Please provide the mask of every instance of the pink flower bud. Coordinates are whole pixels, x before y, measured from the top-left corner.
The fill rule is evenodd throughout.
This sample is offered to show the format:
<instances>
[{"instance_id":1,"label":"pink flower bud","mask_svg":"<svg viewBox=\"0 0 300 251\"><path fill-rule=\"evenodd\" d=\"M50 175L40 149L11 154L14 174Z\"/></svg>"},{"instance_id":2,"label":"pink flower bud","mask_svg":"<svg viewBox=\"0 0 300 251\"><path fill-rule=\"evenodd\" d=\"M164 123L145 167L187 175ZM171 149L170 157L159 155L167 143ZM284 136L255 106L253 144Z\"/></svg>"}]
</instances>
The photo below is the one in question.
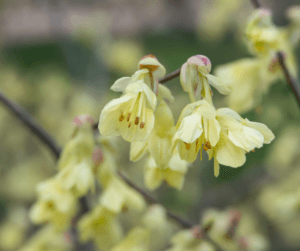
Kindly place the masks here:
<instances>
[{"instance_id":1,"label":"pink flower bud","mask_svg":"<svg viewBox=\"0 0 300 251\"><path fill-rule=\"evenodd\" d=\"M195 64L199 66L197 67L204 67L208 73L211 71L211 64L210 59L203 55L196 55L191 57L187 60L188 65L189 64Z\"/></svg>"}]
</instances>

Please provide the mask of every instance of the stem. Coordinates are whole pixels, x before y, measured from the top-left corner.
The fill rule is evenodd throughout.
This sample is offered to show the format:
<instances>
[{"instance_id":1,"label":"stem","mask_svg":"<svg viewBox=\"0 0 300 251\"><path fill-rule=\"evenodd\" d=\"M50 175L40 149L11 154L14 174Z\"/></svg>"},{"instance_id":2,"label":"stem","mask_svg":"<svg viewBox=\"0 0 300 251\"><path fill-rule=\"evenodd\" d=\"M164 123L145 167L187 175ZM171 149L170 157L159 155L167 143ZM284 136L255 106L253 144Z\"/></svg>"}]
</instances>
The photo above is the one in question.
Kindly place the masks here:
<instances>
[{"instance_id":1,"label":"stem","mask_svg":"<svg viewBox=\"0 0 300 251\"><path fill-rule=\"evenodd\" d=\"M296 97L297 100L300 107L300 89L299 82L298 84L294 78L293 80L293 78L289 72L285 63L285 61L284 56L282 52L278 52L277 55L279 62L280 65L282 69L286 79L286 81L289 85L292 90L292 91Z\"/></svg>"},{"instance_id":2,"label":"stem","mask_svg":"<svg viewBox=\"0 0 300 251\"><path fill-rule=\"evenodd\" d=\"M61 149L60 148L53 139L48 132L37 123L29 113L21 107L10 100L1 92L0 93L0 101L12 112L25 124L28 128L44 142L44 144L48 146L54 154L57 159L59 158L60 153Z\"/></svg>"},{"instance_id":3,"label":"stem","mask_svg":"<svg viewBox=\"0 0 300 251\"><path fill-rule=\"evenodd\" d=\"M179 76L180 76L180 72L181 68L178 69L173 72L169 74L168 74L162 78L161 79L160 78L158 82L162 84L167 82Z\"/></svg>"}]
</instances>

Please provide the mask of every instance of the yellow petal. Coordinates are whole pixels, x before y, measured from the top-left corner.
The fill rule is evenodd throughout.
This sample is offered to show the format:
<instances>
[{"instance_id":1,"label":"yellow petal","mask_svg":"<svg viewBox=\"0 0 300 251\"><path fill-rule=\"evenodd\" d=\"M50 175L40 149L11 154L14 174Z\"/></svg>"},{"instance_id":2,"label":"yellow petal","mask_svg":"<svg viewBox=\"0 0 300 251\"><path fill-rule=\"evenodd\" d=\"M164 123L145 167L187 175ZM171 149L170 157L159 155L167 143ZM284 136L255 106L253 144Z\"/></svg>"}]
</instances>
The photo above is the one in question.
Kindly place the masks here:
<instances>
[{"instance_id":1,"label":"yellow petal","mask_svg":"<svg viewBox=\"0 0 300 251\"><path fill-rule=\"evenodd\" d=\"M136 142L132 142L130 148L130 160L134 162L135 162L141 159L148 151L148 143L145 139L145 141Z\"/></svg>"},{"instance_id":2,"label":"yellow petal","mask_svg":"<svg viewBox=\"0 0 300 251\"><path fill-rule=\"evenodd\" d=\"M185 117L182 121L181 125L178 130L178 134L181 140L186 143L191 143L195 142L197 138L199 138L203 131L202 125L201 122L201 116L200 116L196 113L189 116Z\"/></svg>"},{"instance_id":3,"label":"yellow petal","mask_svg":"<svg viewBox=\"0 0 300 251\"><path fill-rule=\"evenodd\" d=\"M111 87L110 89L116 92L124 92L129 83L130 83L131 77L123 77L121 78L116 81L115 82Z\"/></svg>"},{"instance_id":4,"label":"yellow petal","mask_svg":"<svg viewBox=\"0 0 300 251\"><path fill-rule=\"evenodd\" d=\"M221 94L226 95L230 94L231 90L231 87L229 85L222 81L222 79L214 76L210 74L206 75L207 80L209 85L210 85L217 89Z\"/></svg>"},{"instance_id":5,"label":"yellow petal","mask_svg":"<svg viewBox=\"0 0 300 251\"><path fill-rule=\"evenodd\" d=\"M252 122L247 119L244 120L246 121L242 124L244 124L249 127L255 129L261 133L264 137L264 143L267 144L265 143L269 144L275 137L271 130L265 125L261 123L256 122Z\"/></svg>"}]
</instances>

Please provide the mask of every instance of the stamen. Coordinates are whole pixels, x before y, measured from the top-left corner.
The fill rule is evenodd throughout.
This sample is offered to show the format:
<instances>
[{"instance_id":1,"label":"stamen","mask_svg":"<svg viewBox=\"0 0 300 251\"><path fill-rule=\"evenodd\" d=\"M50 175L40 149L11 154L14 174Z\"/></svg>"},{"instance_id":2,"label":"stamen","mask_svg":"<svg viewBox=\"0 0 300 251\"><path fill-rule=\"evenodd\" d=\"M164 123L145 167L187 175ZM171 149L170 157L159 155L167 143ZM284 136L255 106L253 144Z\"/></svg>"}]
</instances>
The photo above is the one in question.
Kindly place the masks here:
<instances>
[{"instance_id":1,"label":"stamen","mask_svg":"<svg viewBox=\"0 0 300 251\"><path fill-rule=\"evenodd\" d=\"M141 129L144 128L145 124L143 121L141 124L140 122L140 127Z\"/></svg>"},{"instance_id":2,"label":"stamen","mask_svg":"<svg viewBox=\"0 0 300 251\"><path fill-rule=\"evenodd\" d=\"M131 113L128 113L127 120L128 121L129 121Z\"/></svg>"},{"instance_id":3,"label":"stamen","mask_svg":"<svg viewBox=\"0 0 300 251\"><path fill-rule=\"evenodd\" d=\"M251 152L255 152L254 148L252 151L251 149Z\"/></svg>"},{"instance_id":4,"label":"stamen","mask_svg":"<svg viewBox=\"0 0 300 251\"><path fill-rule=\"evenodd\" d=\"M203 148L206 152L208 149L211 149L211 146L209 141L206 141L204 145L203 144Z\"/></svg>"},{"instance_id":5,"label":"stamen","mask_svg":"<svg viewBox=\"0 0 300 251\"><path fill-rule=\"evenodd\" d=\"M186 149L187 150L189 150L191 146L191 144L184 142Z\"/></svg>"},{"instance_id":6,"label":"stamen","mask_svg":"<svg viewBox=\"0 0 300 251\"><path fill-rule=\"evenodd\" d=\"M137 117L135 119L135 125L138 125L139 123L139 119L141 118Z\"/></svg>"},{"instance_id":7,"label":"stamen","mask_svg":"<svg viewBox=\"0 0 300 251\"><path fill-rule=\"evenodd\" d=\"M123 112L119 118L119 121L123 121L124 117Z\"/></svg>"},{"instance_id":8,"label":"stamen","mask_svg":"<svg viewBox=\"0 0 300 251\"><path fill-rule=\"evenodd\" d=\"M128 126L129 129L131 126L131 121Z\"/></svg>"}]
</instances>

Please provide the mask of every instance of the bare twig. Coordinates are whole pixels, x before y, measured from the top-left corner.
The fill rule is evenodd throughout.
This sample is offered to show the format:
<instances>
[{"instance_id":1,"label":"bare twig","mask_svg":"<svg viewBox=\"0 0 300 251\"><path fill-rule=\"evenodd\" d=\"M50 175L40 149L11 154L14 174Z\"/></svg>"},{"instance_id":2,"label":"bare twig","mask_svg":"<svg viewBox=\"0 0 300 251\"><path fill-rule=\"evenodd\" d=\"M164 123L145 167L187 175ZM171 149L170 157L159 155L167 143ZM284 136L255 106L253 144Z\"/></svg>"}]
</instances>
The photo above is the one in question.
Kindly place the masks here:
<instances>
[{"instance_id":1,"label":"bare twig","mask_svg":"<svg viewBox=\"0 0 300 251\"><path fill-rule=\"evenodd\" d=\"M53 139L47 132L44 128L43 128L35 121L31 115L27 113L24 109L10 100L1 92L0 93L0 101L12 112L33 132L36 135L49 147L54 154L56 158L58 158L60 154L61 149L60 148Z\"/></svg>"},{"instance_id":2,"label":"bare twig","mask_svg":"<svg viewBox=\"0 0 300 251\"><path fill-rule=\"evenodd\" d=\"M299 82L298 84L294 78L293 80L293 78L289 72L285 63L284 55L282 52L278 52L277 55L279 62L280 65L282 69L285 76L287 82L292 90L292 91L296 97L297 100L299 105L300 105L300 89Z\"/></svg>"},{"instance_id":3,"label":"bare twig","mask_svg":"<svg viewBox=\"0 0 300 251\"><path fill-rule=\"evenodd\" d=\"M160 78L158 82L162 84L167 82L179 76L180 76L180 72L181 68L178 69L173 72L169 74L168 74L162 78L161 79Z\"/></svg>"}]
</instances>

